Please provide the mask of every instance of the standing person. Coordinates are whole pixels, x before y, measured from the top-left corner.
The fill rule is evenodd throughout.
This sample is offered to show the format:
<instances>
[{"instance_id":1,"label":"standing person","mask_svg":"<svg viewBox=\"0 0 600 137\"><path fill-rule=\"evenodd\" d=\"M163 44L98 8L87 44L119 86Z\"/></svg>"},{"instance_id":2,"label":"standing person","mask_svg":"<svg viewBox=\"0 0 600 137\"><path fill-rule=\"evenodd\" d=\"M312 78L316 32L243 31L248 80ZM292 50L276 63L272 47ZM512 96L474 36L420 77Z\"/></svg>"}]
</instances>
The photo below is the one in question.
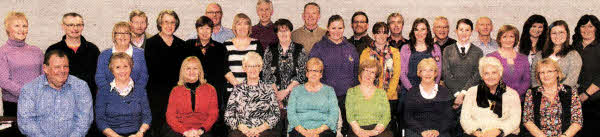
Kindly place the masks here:
<instances>
[{"instance_id":1,"label":"standing person","mask_svg":"<svg viewBox=\"0 0 600 137\"><path fill-rule=\"evenodd\" d=\"M206 6L205 13L204 17L205 16L209 17L212 21L214 25L213 31L212 34L212 39L220 43L224 43L225 41L230 39L234 37L234 32L230 29L226 27L222 26L222 23L223 11L221 7L218 3L211 3ZM187 38L188 40L191 39L197 39L198 34L190 34Z\"/></svg>"},{"instance_id":2,"label":"standing person","mask_svg":"<svg viewBox=\"0 0 600 137\"><path fill-rule=\"evenodd\" d=\"M169 102L166 114L167 121L170 131L164 136L169 137L212 137L211 128L217 119L219 114L217 98L217 94L214 87L208 83L204 77L204 73L202 64L196 56L189 56L183 60L180 71L179 80L176 87L173 88L170 96L169 97Z\"/></svg>"},{"instance_id":3,"label":"standing person","mask_svg":"<svg viewBox=\"0 0 600 137\"><path fill-rule=\"evenodd\" d=\"M519 41L518 52L522 54L527 55L530 66L536 63L532 61L536 53L542 50L544 45L547 38L548 24L544 16L538 15L539 14L534 14L527 19L523 26L523 32Z\"/></svg>"},{"instance_id":4,"label":"standing person","mask_svg":"<svg viewBox=\"0 0 600 137\"><path fill-rule=\"evenodd\" d=\"M109 86L109 83L114 80L114 76L111 72L109 64L111 56L116 53L125 53L132 58L134 66L130 66L132 69L130 74L137 87L146 87L148 79L148 73L143 49L138 48L133 46L130 42L131 35L132 31L131 31L129 23L121 21L115 24L113 28L112 34L114 46L112 48L105 50L100 54L97 67L97 71L95 77L96 84L100 87L101 86Z\"/></svg>"},{"instance_id":5,"label":"standing person","mask_svg":"<svg viewBox=\"0 0 600 137\"><path fill-rule=\"evenodd\" d=\"M79 78L85 81L89 87L93 99L95 95L97 88L95 81L95 76L97 65L98 57L100 52L97 46L93 43L89 42L82 36L82 32L84 28L84 22L82 16L77 13L71 12L63 15L62 22L62 28L65 34L60 42L58 42L50 46L46 51L56 50L54 49L62 50L67 56L69 60L69 65L70 69L69 74Z\"/></svg>"},{"instance_id":6,"label":"standing person","mask_svg":"<svg viewBox=\"0 0 600 137\"><path fill-rule=\"evenodd\" d=\"M307 55L308 54L310 53L314 45L322 39L325 35L327 31L327 30L322 28L318 26L318 22L320 18L320 7L317 3L311 2L308 3L304 5L304 10L302 14L302 18L304 21L304 26L301 27L297 29L292 32L292 41L303 45L304 47L304 51Z\"/></svg>"},{"instance_id":7,"label":"standing person","mask_svg":"<svg viewBox=\"0 0 600 137\"><path fill-rule=\"evenodd\" d=\"M323 62L317 58L310 58L306 64L306 76L309 80L307 82L296 87L293 90L290 94L288 105L288 114L287 114L289 125L286 131L289 132L290 137L309 137L313 136L326 137L335 137L337 128L339 129L338 125L339 115L339 109L337 105L337 99L333 88L320 82L320 81L324 67Z\"/></svg>"},{"instance_id":8,"label":"standing person","mask_svg":"<svg viewBox=\"0 0 600 137\"><path fill-rule=\"evenodd\" d=\"M442 16L439 16L434 19L433 27L434 35L435 33L434 42L438 45L439 45L442 52L443 54L445 47L456 43L456 40L449 37L448 38L449 30L449 25L448 20L446 17Z\"/></svg>"},{"instance_id":9,"label":"standing person","mask_svg":"<svg viewBox=\"0 0 600 137\"><path fill-rule=\"evenodd\" d=\"M368 35L367 31L369 27L368 17L365 12L360 11L356 11L353 15L351 19L351 26L353 31L353 35L347 40L352 44L355 45L358 54L361 54L363 50L369 46L373 41L373 39L369 36Z\"/></svg>"},{"instance_id":10,"label":"standing person","mask_svg":"<svg viewBox=\"0 0 600 137\"><path fill-rule=\"evenodd\" d=\"M481 17L476 21L476 25L475 29L478 33L477 39L472 43L477 46L481 49L482 49L483 53L484 56L497 50L499 48L495 39L491 38L491 33L493 30L493 25L492 20L488 17L483 16L485 17Z\"/></svg>"},{"instance_id":11,"label":"standing person","mask_svg":"<svg viewBox=\"0 0 600 137\"><path fill-rule=\"evenodd\" d=\"M388 40L390 44L389 45L398 49L401 49L402 46L406 44L408 44L408 40L403 37L402 34L403 27L404 23L404 19L402 15L399 13L393 13L389 15L387 19L387 24L389 28L390 32L390 36L389 36Z\"/></svg>"},{"instance_id":12,"label":"standing person","mask_svg":"<svg viewBox=\"0 0 600 137\"><path fill-rule=\"evenodd\" d=\"M184 56L196 56L200 60L204 73L204 77L207 83L211 85L215 88L218 102L219 110L219 114L221 115L213 126L212 125L213 129L206 129L212 131L216 135L226 135L227 130L222 116L225 110L224 107L228 98L224 97L226 92L225 87L226 80L224 76L226 71L224 69L226 61L226 54L227 50L222 44L218 42L213 40L211 36L214 25L210 18L203 16L196 20L195 26L198 35L198 39L193 39L187 40L184 49Z\"/></svg>"},{"instance_id":13,"label":"standing person","mask_svg":"<svg viewBox=\"0 0 600 137\"><path fill-rule=\"evenodd\" d=\"M483 53L481 49L469 42L473 31L473 23L468 19L464 18L457 21L455 32L457 36L457 42L445 48L443 56L443 75L445 87L448 88L450 94L451 94L454 101L452 107L456 113L455 126L449 131L452 136L462 136L464 132L460 126L460 117L461 111L460 107L463 103L466 91L469 88L476 85L480 78L478 71L478 60L483 57Z\"/></svg>"},{"instance_id":14,"label":"standing person","mask_svg":"<svg viewBox=\"0 0 600 137\"><path fill-rule=\"evenodd\" d=\"M388 127L391 117L390 106L386 95L386 91L376 87L375 82L378 78L381 71L381 67L376 59L368 59L361 62L360 66L359 77L360 84L352 88L348 89L346 99L346 110L347 119L351 127L352 131L348 133L348 137L392 137L393 134Z\"/></svg>"},{"instance_id":15,"label":"standing person","mask_svg":"<svg viewBox=\"0 0 600 137\"><path fill-rule=\"evenodd\" d=\"M530 85L530 69L528 61L526 56L515 51L515 47L519 41L519 34L518 29L511 25L502 25L498 31L497 38L497 42L500 47L498 50L487 55L488 56L497 58L502 64L504 70L502 79L506 86L510 87L516 90L519 95L522 103L525 93Z\"/></svg>"},{"instance_id":16,"label":"standing person","mask_svg":"<svg viewBox=\"0 0 600 137\"><path fill-rule=\"evenodd\" d=\"M164 10L159 13L156 21L157 27L160 32L148 39L145 51L145 57L149 76L147 88L148 89L153 117L152 125L151 129L154 136L162 136L165 131L161 131L165 122L165 114L171 89L177 84L177 77L179 73L180 62L182 53L180 48L184 45L184 41L172 34L179 28L180 21L175 11L169 10Z\"/></svg>"},{"instance_id":17,"label":"standing person","mask_svg":"<svg viewBox=\"0 0 600 137\"><path fill-rule=\"evenodd\" d=\"M226 111L224 116L227 124L230 130L228 137L276 137L281 136L281 128L283 127L277 125L280 115L274 89L270 85L260 81L260 74L263 64L262 58L257 52L249 52L243 56L242 65L243 70L246 74L244 80L237 85L229 98Z\"/></svg>"},{"instance_id":18,"label":"standing person","mask_svg":"<svg viewBox=\"0 0 600 137\"><path fill-rule=\"evenodd\" d=\"M325 84L331 86L334 88L338 101L338 106L341 110L343 122L342 133L348 133L348 123L346 120L345 102L347 90L358 83L358 74L359 56L356 52L354 45L350 44L343 36L344 28L344 22L341 16L337 15L334 15L329 18L327 27L328 29L327 35L322 37L321 41L315 44L309 56L310 58L315 57L319 58L323 61L325 68L323 72L323 79L320 80Z\"/></svg>"},{"instance_id":19,"label":"standing person","mask_svg":"<svg viewBox=\"0 0 600 137\"><path fill-rule=\"evenodd\" d=\"M129 55L123 52L117 52L119 53L112 54L106 65L112 74L114 78L111 83L102 83L108 85L99 85L100 88L95 101L95 115L97 127L104 135L109 137L120 136L126 136L143 137L145 133L149 128L152 120L152 116L147 96L146 88L135 83L135 80L131 77L132 69L134 68L135 62ZM123 33L120 35L130 34L130 32ZM130 43L127 41L121 41L124 43ZM129 28L129 26L120 26L123 27ZM121 22L126 24L126 22Z\"/></svg>"},{"instance_id":20,"label":"standing person","mask_svg":"<svg viewBox=\"0 0 600 137\"><path fill-rule=\"evenodd\" d=\"M434 59L429 58L421 61L418 65L418 76L422 79L419 85L419 88L412 88L406 95L405 108L403 111L407 126L406 133L407 137L450 137L453 126L453 122L455 114L452 109L452 96L448 90L448 89L435 83L435 78L439 76L436 71L438 67Z\"/></svg>"},{"instance_id":21,"label":"standing person","mask_svg":"<svg viewBox=\"0 0 600 137\"><path fill-rule=\"evenodd\" d=\"M596 131L600 131L600 110L596 109L600 106L599 98L600 94L598 94L600 83L600 70L600 63L598 59L600 56L600 39L600 21L596 16L587 14L580 18L575 29L575 33L573 36L573 46L578 51L582 58L582 67L578 82L579 86L578 93L583 103L583 116L584 120L582 132L580 132L582 136L594 136Z\"/></svg>"},{"instance_id":22,"label":"standing person","mask_svg":"<svg viewBox=\"0 0 600 137\"><path fill-rule=\"evenodd\" d=\"M565 79L560 81L559 83L575 87L579 78L580 71L582 66L582 61L581 57L577 51L570 45L570 32L568 26L566 22L562 20L559 20L552 23L549 27L549 38L547 38L546 43L543 50L537 53L533 60L535 62L542 60L546 58L550 58L557 62L563 71L564 76L565 74ZM532 80L532 87L540 86L539 81ZM531 79L535 79L535 72L531 71ZM532 71L536 69L535 63L532 67Z\"/></svg>"},{"instance_id":23,"label":"standing person","mask_svg":"<svg viewBox=\"0 0 600 137\"><path fill-rule=\"evenodd\" d=\"M280 19L275 22L274 27L279 40L278 44L270 45L268 49L265 51L263 71L262 76L262 80L271 85L275 89L275 93L278 101L281 114L280 120L278 124L283 124L282 127L287 127L286 109L289 97L290 94L293 88L306 81L306 66L307 56L303 51L303 45L291 41L291 31L293 27L292 23L286 19ZM282 129L282 133L286 133L287 129Z\"/></svg>"},{"instance_id":24,"label":"standing person","mask_svg":"<svg viewBox=\"0 0 600 137\"><path fill-rule=\"evenodd\" d=\"M262 46L263 50L267 50L265 49L272 44L276 43L278 40L276 33L274 30L273 21L272 23L271 18L274 12L273 9L273 4L271 0L258 0L256 7L256 11L259 18L259 22L256 25L252 26L252 32L249 37L259 40Z\"/></svg>"},{"instance_id":25,"label":"standing person","mask_svg":"<svg viewBox=\"0 0 600 137\"><path fill-rule=\"evenodd\" d=\"M93 120L93 102L92 97L86 82L68 73L70 69L68 55L62 50L51 50L45 53L43 69L44 74L38 77L24 86L19 97L18 105L17 120L19 129L24 135L34 137L81 137L85 136Z\"/></svg>"},{"instance_id":26,"label":"standing person","mask_svg":"<svg viewBox=\"0 0 600 137\"><path fill-rule=\"evenodd\" d=\"M20 93L24 85L30 82L40 75L42 74L43 53L37 46L30 45L25 42L28 32L28 21L24 13L20 12L9 12L4 20L4 24L8 38L5 44L0 49L0 87L2 90L2 99L0 102L3 102L2 106L4 111L4 116L10 116L14 117L17 116L17 104Z\"/></svg>"},{"instance_id":27,"label":"standing person","mask_svg":"<svg viewBox=\"0 0 600 137\"><path fill-rule=\"evenodd\" d=\"M257 52L261 57L264 52L258 40L249 37L251 33L251 20L246 14L242 13L238 13L234 18L232 26L235 37L229 40L225 41L224 45L227 51L227 65L223 67L225 67L225 77L228 83L227 88L227 92L224 98L227 99L229 98L229 94L233 91L233 87L241 83L245 78L246 74L242 68L242 62L243 56L250 52Z\"/></svg>"},{"instance_id":28,"label":"standing person","mask_svg":"<svg viewBox=\"0 0 600 137\"><path fill-rule=\"evenodd\" d=\"M465 135L468 137L477 137L481 136L490 137L494 137L498 136L503 137L516 137L519 133L519 128L521 117L521 108L518 93L513 89L505 85L501 80L503 73L503 67L499 60L493 57L484 57L479 60L479 72L482 77L478 85L469 88L465 95L460 117L460 124L464 130Z\"/></svg>"},{"instance_id":29,"label":"standing person","mask_svg":"<svg viewBox=\"0 0 600 137\"><path fill-rule=\"evenodd\" d=\"M150 39L150 36L146 31L148 23L148 19L145 13L145 12L136 9L136 10L131 11L129 15L129 21L131 28L131 44L135 46L136 47L144 49L147 42L146 42L149 37Z\"/></svg>"},{"instance_id":30,"label":"standing person","mask_svg":"<svg viewBox=\"0 0 600 137\"><path fill-rule=\"evenodd\" d=\"M535 71L536 76L536 81L540 82L542 86L532 88L527 91L523 108L523 124L527 130L521 132L526 132L531 136L547 136L574 137L581 128L583 123L582 106L580 98L577 94L577 90L567 85L561 84L558 82L565 77L564 76L557 62L547 58L541 61L535 63L537 67Z\"/></svg>"},{"instance_id":31,"label":"standing person","mask_svg":"<svg viewBox=\"0 0 600 137\"><path fill-rule=\"evenodd\" d=\"M371 59L377 60L378 66L382 66L382 70L378 79L376 79L376 84L377 88L382 89L386 92L387 98L389 102L392 116L391 115L390 127L392 131L397 135L401 135L398 133L396 133L398 125L401 121L396 117L399 112L397 109L399 96L398 93L401 87L399 85L400 78L401 73L400 69L401 65L400 60L400 52L397 48L393 47L389 44L387 40L389 36L389 30L388 25L383 22L378 22L373 26L372 31L375 41L370 44L361 54L360 59L361 62Z\"/></svg>"},{"instance_id":32,"label":"standing person","mask_svg":"<svg viewBox=\"0 0 600 137\"><path fill-rule=\"evenodd\" d=\"M420 79L417 75L417 66L419 62L423 59L428 58L433 58L436 62L438 66L441 66L442 60L442 56L441 51L438 45L433 42L432 33L429 25L427 20L423 18L418 18L413 22L411 33L409 34L410 40L408 44L402 47L400 51L401 56L401 74L400 79L403 86L403 90L404 92L409 90L420 83ZM436 77L436 83L439 83L440 77ZM441 68L438 69L438 74L441 74Z\"/></svg>"}]
</instances>

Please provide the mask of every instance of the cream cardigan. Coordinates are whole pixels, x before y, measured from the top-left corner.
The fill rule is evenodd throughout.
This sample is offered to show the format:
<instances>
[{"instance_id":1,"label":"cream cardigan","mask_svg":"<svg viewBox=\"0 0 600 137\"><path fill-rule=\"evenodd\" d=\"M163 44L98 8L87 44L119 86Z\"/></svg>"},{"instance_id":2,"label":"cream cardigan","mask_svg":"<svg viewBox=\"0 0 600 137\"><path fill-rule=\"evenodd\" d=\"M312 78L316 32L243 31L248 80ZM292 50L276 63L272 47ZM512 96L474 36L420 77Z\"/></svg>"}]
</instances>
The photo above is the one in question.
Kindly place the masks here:
<instances>
[{"instance_id":1,"label":"cream cardigan","mask_svg":"<svg viewBox=\"0 0 600 137\"><path fill-rule=\"evenodd\" d=\"M512 133L513 134L518 135L519 131L519 127L521 116L521 112L520 101L518 93L513 89L507 87L507 91L503 94L502 99L502 117L498 119L498 115L494 113L490 108L482 108L478 106L476 101L477 91L477 86L472 86L474 87L469 88L465 96L462 107L462 110L460 118L460 122L466 134L472 135L477 129L481 129L483 132L487 130L498 128L503 130L505 136Z\"/></svg>"}]
</instances>

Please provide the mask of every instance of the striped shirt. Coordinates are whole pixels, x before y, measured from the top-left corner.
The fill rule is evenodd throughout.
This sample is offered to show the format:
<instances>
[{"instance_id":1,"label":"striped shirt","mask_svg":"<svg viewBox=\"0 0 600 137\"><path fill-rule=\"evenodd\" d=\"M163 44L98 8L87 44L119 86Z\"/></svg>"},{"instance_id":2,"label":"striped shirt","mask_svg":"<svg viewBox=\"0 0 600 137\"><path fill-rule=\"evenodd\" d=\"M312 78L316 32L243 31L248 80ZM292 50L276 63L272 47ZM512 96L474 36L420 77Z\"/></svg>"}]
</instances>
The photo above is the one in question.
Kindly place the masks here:
<instances>
[{"instance_id":1,"label":"striped shirt","mask_svg":"<svg viewBox=\"0 0 600 137\"><path fill-rule=\"evenodd\" d=\"M237 81L243 81L246 77L246 73L243 71L242 66L242 60L245 55L249 52L256 52L260 55L262 56L264 52L262 48L256 48L262 46L258 40L253 40L251 41L249 46L245 49L238 49L234 46L232 40L228 40L223 43L226 48L227 52L227 72L232 72ZM232 84L228 84L227 89L230 93L233 89Z\"/></svg>"}]
</instances>

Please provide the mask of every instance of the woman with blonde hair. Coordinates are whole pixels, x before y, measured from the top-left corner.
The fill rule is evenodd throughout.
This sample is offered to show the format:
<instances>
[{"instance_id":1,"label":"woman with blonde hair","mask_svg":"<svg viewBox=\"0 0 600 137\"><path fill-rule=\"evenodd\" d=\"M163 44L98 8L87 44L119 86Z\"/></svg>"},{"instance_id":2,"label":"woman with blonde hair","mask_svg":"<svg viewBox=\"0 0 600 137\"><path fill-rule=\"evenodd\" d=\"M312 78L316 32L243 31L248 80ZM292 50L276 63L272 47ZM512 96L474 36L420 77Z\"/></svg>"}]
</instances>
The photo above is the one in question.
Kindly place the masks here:
<instances>
[{"instance_id":1,"label":"woman with blonde hair","mask_svg":"<svg viewBox=\"0 0 600 137\"><path fill-rule=\"evenodd\" d=\"M169 97L169 103L167 108L166 117L167 122L171 130L164 136L171 137L208 137L213 136L208 133L218 117L218 105L216 92L214 87L206 82L203 69L200 60L194 56L190 56L185 59L181 65L179 79L176 87L173 88Z\"/></svg>"},{"instance_id":2,"label":"woman with blonde hair","mask_svg":"<svg viewBox=\"0 0 600 137\"><path fill-rule=\"evenodd\" d=\"M28 21L24 13L20 12L9 12L3 21L8 38L5 44L0 47L0 88L2 89L4 114L6 116L17 116L17 104L19 95L22 87L42 74L42 70L43 54L39 47L30 45L25 42L28 32Z\"/></svg>"}]
</instances>

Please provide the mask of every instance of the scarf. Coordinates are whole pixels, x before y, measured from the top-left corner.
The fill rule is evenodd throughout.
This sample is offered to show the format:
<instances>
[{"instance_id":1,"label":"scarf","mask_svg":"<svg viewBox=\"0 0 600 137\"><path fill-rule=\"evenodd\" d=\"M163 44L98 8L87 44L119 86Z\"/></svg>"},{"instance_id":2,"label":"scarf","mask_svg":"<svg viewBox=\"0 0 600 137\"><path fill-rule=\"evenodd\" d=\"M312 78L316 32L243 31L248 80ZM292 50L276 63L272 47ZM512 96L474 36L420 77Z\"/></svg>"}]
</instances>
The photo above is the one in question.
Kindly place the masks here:
<instances>
[{"instance_id":1,"label":"scarf","mask_svg":"<svg viewBox=\"0 0 600 137\"><path fill-rule=\"evenodd\" d=\"M382 88L386 90L389 89L389 83L392 77L393 71L393 55L392 55L390 46L386 44L382 50L378 50L376 46L374 40L369 46L370 49L371 47L370 57L377 60L378 62L382 67L382 75L381 73L382 80L381 82L379 78L375 80L375 85L383 84Z\"/></svg>"},{"instance_id":2,"label":"scarf","mask_svg":"<svg viewBox=\"0 0 600 137\"><path fill-rule=\"evenodd\" d=\"M478 106L482 108L488 108L491 104L491 108L490 108L493 112L493 113L497 114L499 118L502 117L502 96L506 91L506 86L501 79L496 90L495 94L492 94L487 86L483 80L481 80L477 88L477 95L476 99L477 105Z\"/></svg>"}]
</instances>

